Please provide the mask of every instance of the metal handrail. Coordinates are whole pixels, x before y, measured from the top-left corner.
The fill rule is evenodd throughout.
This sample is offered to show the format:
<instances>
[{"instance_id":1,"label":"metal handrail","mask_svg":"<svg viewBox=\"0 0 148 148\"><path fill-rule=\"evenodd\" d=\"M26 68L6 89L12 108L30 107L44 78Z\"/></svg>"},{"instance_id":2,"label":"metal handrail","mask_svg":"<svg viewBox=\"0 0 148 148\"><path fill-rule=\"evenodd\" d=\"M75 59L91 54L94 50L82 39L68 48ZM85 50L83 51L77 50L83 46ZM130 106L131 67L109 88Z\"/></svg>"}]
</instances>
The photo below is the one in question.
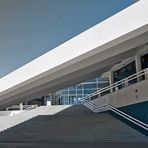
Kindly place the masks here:
<instances>
[{"instance_id":1,"label":"metal handrail","mask_svg":"<svg viewBox=\"0 0 148 148\"><path fill-rule=\"evenodd\" d=\"M82 98L84 99L88 99L86 98L92 99L90 98L96 95L98 95L98 97L101 96L101 93L112 90L112 89L124 84L125 84L124 88L128 86L130 81L134 80L135 79L139 80L137 79L140 78L142 76L146 76L147 75L148 77L148 68L145 69L140 71L132 75L121 80L114 83L113 84L103 88L91 94L84 97ZM147 77L144 78L147 79Z\"/></svg>"},{"instance_id":2,"label":"metal handrail","mask_svg":"<svg viewBox=\"0 0 148 148\"><path fill-rule=\"evenodd\" d=\"M81 100L80 101L87 104L92 107L93 107L93 109L97 110L97 106L91 102L90 102L85 99L81 98Z\"/></svg>"},{"instance_id":3,"label":"metal handrail","mask_svg":"<svg viewBox=\"0 0 148 148\"><path fill-rule=\"evenodd\" d=\"M96 112L100 112L100 110L104 109L108 109L124 118L129 121L146 130L147 132L148 130L148 124L145 123L135 118L120 110L110 105L105 105L98 108L96 105L86 100L84 100L86 101L82 100L83 104L84 102L90 105L91 103L91 106L95 106L94 110L92 111Z\"/></svg>"},{"instance_id":4,"label":"metal handrail","mask_svg":"<svg viewBox=\"0 0 148 148\"><path fill-rule=\"evenodd\" d=\"M135 124L148 131L148 124L145 123L133 117L118 109L117 109L110 105L106 105L108 106L106 107L115 113L130 121Z\"/></svg>"}]
</instances>

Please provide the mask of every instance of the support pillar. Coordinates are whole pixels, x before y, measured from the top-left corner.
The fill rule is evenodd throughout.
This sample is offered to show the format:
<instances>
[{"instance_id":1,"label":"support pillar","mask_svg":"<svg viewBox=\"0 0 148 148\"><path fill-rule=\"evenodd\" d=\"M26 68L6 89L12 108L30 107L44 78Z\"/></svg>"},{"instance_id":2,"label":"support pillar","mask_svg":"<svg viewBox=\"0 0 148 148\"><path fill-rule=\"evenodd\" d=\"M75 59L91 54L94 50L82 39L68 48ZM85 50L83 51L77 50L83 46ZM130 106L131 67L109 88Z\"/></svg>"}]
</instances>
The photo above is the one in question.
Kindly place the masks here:
<instances>
[{"instance_id":1,"label":"support pillar","mask_svg":"<svg viewBox=\"0 0 148 148\"><path fill-rule=\"evenodd\" d=\"M136 73L141 71L142 69L141 64L141 60L139 55L136 55L135 58L136 69ZM137 78L138 83L141 79L140 76L139 78Z\"/></svg>"},{"instance_id":2,"label":"support pillar","mask_svg":"<svg viewBox=\"0 0 148 148\"><path fill-rule=\"evenodd\" d=\"M141 69L141 60L139 55L136 55L135 58L136 69L136 73L137 72L141 71L142 67Z\"/></svg>"},{"instance_id":3,"label":"support pillar","mask_svg":"<svg viewBox=\"0 0 148 148\"><path fill-rule=\"evenodd\" d=\"M109 71L109 78L110 86L114 83L113 72L114 71ZM113 92L113 88L111 88L110 91L111 94Z\"/></svg>"}]
</instances>

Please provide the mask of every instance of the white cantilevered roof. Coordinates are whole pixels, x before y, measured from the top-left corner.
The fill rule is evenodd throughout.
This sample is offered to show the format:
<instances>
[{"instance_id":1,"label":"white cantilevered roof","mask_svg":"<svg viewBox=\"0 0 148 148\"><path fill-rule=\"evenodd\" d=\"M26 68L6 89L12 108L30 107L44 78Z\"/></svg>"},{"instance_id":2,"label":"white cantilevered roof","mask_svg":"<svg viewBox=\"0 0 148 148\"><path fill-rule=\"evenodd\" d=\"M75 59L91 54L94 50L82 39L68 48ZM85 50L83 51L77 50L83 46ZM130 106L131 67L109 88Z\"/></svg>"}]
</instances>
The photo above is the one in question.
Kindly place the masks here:
<instances>
[{"instance_id":1,"label":"white cantilevered roof","mask_svg":"<svg viewBox=\"0 0 148 148\"><path fill-rule=\"evenodd\" d=\"M84 79L84 80L102 73L112 65L121 60L135 54L137 47L148 42L148 16L147 18L148 10L148 0L141 0L113 16L99 24L82 33L45 54L36 59L11 73L0 79L0 104L7 104L10 102L20 102L26 99L31 99L44 94L51 91L54 91L79 82Z\"/></svg>"}]
</instances>

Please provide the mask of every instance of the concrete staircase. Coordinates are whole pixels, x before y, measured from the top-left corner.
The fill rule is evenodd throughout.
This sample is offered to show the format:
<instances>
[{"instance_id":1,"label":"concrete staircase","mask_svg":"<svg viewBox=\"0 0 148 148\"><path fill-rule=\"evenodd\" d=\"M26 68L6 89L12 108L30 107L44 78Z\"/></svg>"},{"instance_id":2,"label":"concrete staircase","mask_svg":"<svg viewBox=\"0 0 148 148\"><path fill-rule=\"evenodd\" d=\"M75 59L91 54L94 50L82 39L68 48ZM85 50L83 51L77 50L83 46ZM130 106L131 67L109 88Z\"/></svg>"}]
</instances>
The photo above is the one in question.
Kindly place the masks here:
<instances>
[{"instance_id":1,"label":"concrete staircase","mask_svg":"<svg viewBox=\"0 0 148 148\"><path fill-rule=\"evenodd\" d=\"M25 111L21 113L14 116L0 116L0 132L1 132L9 128L13 127L17 125L33 118L40 115L52 115L57 113L63 110L68 108L69 107L71 106L69 105L61 105L63 106L59 105L60 106L55 105L57 106L41 106L36 108L32 110Z\"/></svg>"},{"instance_id":2,"label":"concrete staircase","mask_svg":"<svg viewBox=\"0 0 148 148\"><path fill-rule=\"evenodd\" d=\"M77 143L80 142L99 142L103 143L104 142L131 143L148 143L148 137L145 136L140 133L134 129L125 124L108 113L103 113L95 114L86 108L82 106L73 106L64 110L53 115L42 115L38 116L7 130L0 133L0 143L42 143L71 142ZM45 111L46 109L44 108L40 108L40 113Z\"/></svg>"}]
</instances>

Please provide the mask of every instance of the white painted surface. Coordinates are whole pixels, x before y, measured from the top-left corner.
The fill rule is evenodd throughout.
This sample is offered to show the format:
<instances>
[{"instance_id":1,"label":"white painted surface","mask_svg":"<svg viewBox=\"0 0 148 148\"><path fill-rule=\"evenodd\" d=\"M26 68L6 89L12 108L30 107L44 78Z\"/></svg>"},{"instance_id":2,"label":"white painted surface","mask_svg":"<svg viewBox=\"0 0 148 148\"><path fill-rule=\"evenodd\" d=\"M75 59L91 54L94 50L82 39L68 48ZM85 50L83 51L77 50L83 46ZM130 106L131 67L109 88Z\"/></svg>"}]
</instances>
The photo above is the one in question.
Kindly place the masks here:
<instances>
[{"instance_id":1,"label":"white painted surface","mask_svg":"<svg viewBox=\"0 0 148 148\"><path fill-rule=\"evenodd\" d=\"M0 131L3 131L9 128L19 124L26 121L39 115L53 115L64 110L65 109L69 108L71 106L69 105L58 105L56 106L42 106L29 111L25 111L21 113L14 116L0 116Z\"/></svg>"},{"instance_id":2,"label":"white painted surface","mask_svg":"<svg viewBox=\"0 0 148 148\"><path fill-rule=\"evenodd\" d=\"M13 116L23 112L22 110L20 111L21 110L17 110L13 111L0 111L0 116Z\"/></svg>"},{"instance_id":3,"label":"white painted surface","mask_svg":"<svg viewBox=\"0 0 148 148\"><path fill-rule=\"evenodd\" d=\"M22 67L13 72L6 76L0 79L0 103L1 107L3 107L11 104L33 99L33 98L44 95L48 93L77 83L81 81L97 75L103 72L109 67L119 61L129 56L134 55L137 50L134 48L143 44L147 42L148 36L148 16L147 18L148 10L148 0L141 0L131 6L99 24L93 27L61 45Z\"/></svg>"}]
</instances>

